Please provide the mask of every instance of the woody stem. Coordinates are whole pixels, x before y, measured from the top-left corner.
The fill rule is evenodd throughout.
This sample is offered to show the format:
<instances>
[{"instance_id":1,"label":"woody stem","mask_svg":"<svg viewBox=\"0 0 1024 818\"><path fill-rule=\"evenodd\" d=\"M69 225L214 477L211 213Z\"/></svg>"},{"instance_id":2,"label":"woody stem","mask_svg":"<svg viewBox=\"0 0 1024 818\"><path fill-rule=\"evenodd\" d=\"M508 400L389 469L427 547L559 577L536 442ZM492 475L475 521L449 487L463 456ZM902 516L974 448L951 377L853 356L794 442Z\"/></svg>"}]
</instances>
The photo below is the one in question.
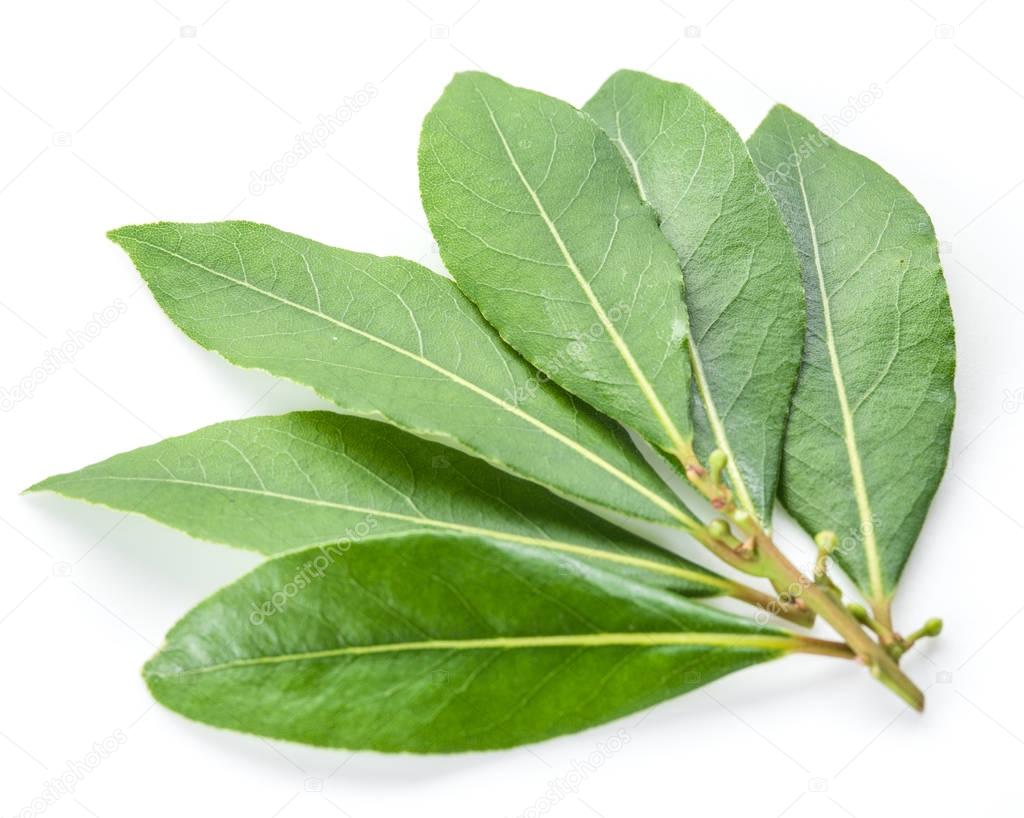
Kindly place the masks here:
<instances>
[{"instance_id":1,"label":"woody stem","mask_svg":"<svg viewBox=\"0 0 1024 818\"><path fill-rule=\"evenodd\" d=\"M901 670L886 650L867 634L860 624L832 593L805 576L779 549L757 520L736 508L728 488L722 483L713 483L691 448L687 446L678 448L676 453L691 483L721 514L732 522L752 543L752 548L745 550L739 560L735 551L729 555L727 562L752 575L769 579L778 591L789 598L802 600L809 609L827 621L874 676L917 710L923 709L924 700L923 693ZM718 554L724 546L718 541L712 549Z\"/></svg>"}]
</instances>

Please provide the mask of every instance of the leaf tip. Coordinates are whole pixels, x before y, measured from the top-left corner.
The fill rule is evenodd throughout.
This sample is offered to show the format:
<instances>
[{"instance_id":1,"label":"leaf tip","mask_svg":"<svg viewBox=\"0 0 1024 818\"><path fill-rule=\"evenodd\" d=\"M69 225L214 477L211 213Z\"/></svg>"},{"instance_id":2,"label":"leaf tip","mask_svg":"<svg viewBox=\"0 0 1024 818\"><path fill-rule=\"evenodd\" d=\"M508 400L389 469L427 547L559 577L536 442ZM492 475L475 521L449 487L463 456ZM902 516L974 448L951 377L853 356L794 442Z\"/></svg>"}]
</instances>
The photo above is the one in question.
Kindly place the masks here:
<instances>
[{"instance_id":1,"label":"leaf tip","mask_svg":"<svg viewBox=\"0 0 1024 818\"><path fill-rule=\"evenodd\" d=\"M636 80L646 78L651 78L651 75L645 73L634 69L624 68L620 68L612 73L605 82L605 86L619 81Z\"/></svg>"},{"instance_id":2,"label":"leaf tip","mask_svg":"<svg viewBox=\"0 0 1024 818\"><path fill-rule=\"evenodd\" d=\"M485 72L477 70L469 70L456 72L449 83L448 87L452 88L467 84L474 87L479 81L498 82L503 82L496 77Z\"/></svg>"},{"instance_id":3,"label":"leaf tip","mask_svg":"<svg viewBox=\"0 0 1024 818\"><path fill-rule=\"evenodd\" d=\"M123 248L125 247L125 241L136 238L137 234L140 229L145 227L145 225L126 225L106 231L106 238L112 242Z\"/></svg>"},{"instance_id":4,"label":"leaf tip","mask_svg":"<svg viewBox=\"0 0 1024 818\"><path fill-rule=\"evenodd\" d=\"M59 492L57 485L60 479L61 475L51 475L23 489L19 492L19 496L24 496L30 494L48 491Z\"/></svg>"},{"instance_id":5,"label":"leaf tip","mask_svg":"<svg viewBox=\"0 0 1024 818\"><path fill-rule=\"evenodd\" d=\"M821 130L809 119L787 105L782 103L776 103L769 111L764 120L766 122L778 120L794 126L815 131Z\"/></svg>"}]
</instances>

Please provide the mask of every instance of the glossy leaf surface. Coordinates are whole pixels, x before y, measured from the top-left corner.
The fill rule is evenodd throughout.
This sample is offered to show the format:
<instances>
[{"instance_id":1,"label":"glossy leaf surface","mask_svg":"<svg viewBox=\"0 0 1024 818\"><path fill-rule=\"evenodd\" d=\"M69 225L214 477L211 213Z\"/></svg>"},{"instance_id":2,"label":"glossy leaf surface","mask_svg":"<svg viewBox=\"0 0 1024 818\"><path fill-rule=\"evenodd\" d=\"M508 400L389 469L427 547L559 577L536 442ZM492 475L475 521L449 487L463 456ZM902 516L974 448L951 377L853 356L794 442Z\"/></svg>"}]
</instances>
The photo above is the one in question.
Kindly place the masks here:
<instances>
[{"instance_id":1,"label":"glossy leaf surface","mask_svg":"<svg viewBox=\"0 0 1024 818\"><path fill-rule=\"evenodd\" d=\"M795 645L792 637L604 571L566 572L551 554L482 540L432 535L409 535L388 541L360 541L333 559L317 549L276 557L200 604L171 630L162 649L143 671L154 696L169 708L208 724L316 745L385 751L444 752L503 748L584 729L679 695L731 672L781 655Z\"/></svg>"}]
</instances>

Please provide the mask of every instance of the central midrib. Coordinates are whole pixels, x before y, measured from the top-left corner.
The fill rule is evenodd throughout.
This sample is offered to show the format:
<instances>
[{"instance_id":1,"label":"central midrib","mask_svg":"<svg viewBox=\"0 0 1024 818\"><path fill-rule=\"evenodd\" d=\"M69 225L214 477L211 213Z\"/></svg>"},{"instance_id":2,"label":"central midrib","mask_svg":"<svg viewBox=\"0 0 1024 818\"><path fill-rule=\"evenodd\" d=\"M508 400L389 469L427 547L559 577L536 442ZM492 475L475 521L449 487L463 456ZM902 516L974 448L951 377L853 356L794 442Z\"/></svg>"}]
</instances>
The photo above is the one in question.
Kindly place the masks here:
<instances>
[{"instance_id":1,"label":"central midrib","mask_svg":"<svg viewBox=\"0 0 1024 818\"><path fill-rule=\"evenodd\" d=\"M760 516L755 508L748 488L740 470L708 383L695 339L691 335L691 342L688 346L693 372L702 401L706 409L709 423L717 445L727 456L726 470L738 499L745 510L768 531L767 521L760 520ZM623 136L619 122L619 110L616 110L617 143L630 165L642 199L648 201L639 167L638 161L629 148Z\"/></svg>"},{"instance_id":2,"label":"central midrib","mask_svg":"<svg viewBox=\"0 0 1024 818\"><path fill-rule=\"evenodd\" d=\"M499 650L580 647L598 648L603 647L728 647L780 651L792 650L799 646L791 637L749 634L709 633L597 633L545 636L531 636L428 640L374 645L348 646L317 651L246 658L185 670L172 674L150 673L146 675L158 677L195 675L241 668L344 657L419 651Z\"/></svg>"},{"instance_id":3,"label":"central midrib","mask_svg":"<svg viewBox=\"0 0 1024 818\"><path fill-rule=\"evenodd\" d=\"M826 333L826 342L844 429L844 441L848 457L860 524L864 540L864 549L868 570L871 595L876 602L884 600L885 596L877 543L869 500L857 443L853 416L850 408L836 346L829 301L819 249L816 228L811 212L798 152L789 140L797 158L795 164L804 208L809 229Z\"/></svg>"},{"instance_id":4,"label":"central midrib","mask_svg":"<svg viewBox=\"0 0 1024 818\"><path fill-rule=\"evenodd\" d=\"M497 134L518 178L530 197L568 267L608 335L658 421L667 435L673 447L680 453L689 449L654 389L632 354L630 349L609 318L589 283L583 275L563 240L559 231L547 212L537 193L527 180L488 102L479 89L475 89L486 109Z\"/></svg>"},{"instance_id":5,"label":"central midrib","mask_svg":"<svg viewBox=\"0 0 1024 818\"><path fill-rule=\"evenodd\" d=\"M646 202L648 200L642 177L639 170L638 160L629 149L623 137L620 120L620 115L621 111L616 107L615 115L616 129L617 135L614 141L618 144L622 152L625 156L631 167L633 172L633 177L636 182L641 199Z\"/></svg>"},{"instance_id":6,"label":"central midrib","mask_svg":"<svg viewBox=\"0 0 1024 818\"><path fill-rule=\"evenodd\" d=\"M217 277L330 323L406 357L442 375L458 385L491 402L513 415L534 426L555 440L596 465L638 493L677 520L689 531L699 527L699 523L670 502L661 497L590 450L524 411L428 359L326 314L220 272L172 251L133 236L125 236L131 239L193 266Z\"/></svg>"},{"instance_id":7,"label":"central midrib","mask_svg":"<svg viewBox=\"0 0 1024 818\"><path fill-rule=\"evenodd\" d=\"M523 544L631 566L661 574L668 575L728 592L733 586L728 580L675 566L624 554L592 548L562 541L535 537L419 516L306 497L267 490L175 478L107 475L86 476L79 477L79 481L103 480L158 483L172 485L179 485L252 495L397 520Z\"/></svg>"},{"instance_id":8,"label":"central midrib","mask_svg":"<svg viewBox=\"0 0 1024 818\"><path fill-rule=\"evenodd\" d=\"M692 341L689 346L692 367L717 447L726 455L726 470L742 507L767 530L767 522L760 520L760 516L755 508L747 486L739 469L723 423L719 415L705 375L702 362L696 347L696 343Z\"/></svg>"}]
</instances>

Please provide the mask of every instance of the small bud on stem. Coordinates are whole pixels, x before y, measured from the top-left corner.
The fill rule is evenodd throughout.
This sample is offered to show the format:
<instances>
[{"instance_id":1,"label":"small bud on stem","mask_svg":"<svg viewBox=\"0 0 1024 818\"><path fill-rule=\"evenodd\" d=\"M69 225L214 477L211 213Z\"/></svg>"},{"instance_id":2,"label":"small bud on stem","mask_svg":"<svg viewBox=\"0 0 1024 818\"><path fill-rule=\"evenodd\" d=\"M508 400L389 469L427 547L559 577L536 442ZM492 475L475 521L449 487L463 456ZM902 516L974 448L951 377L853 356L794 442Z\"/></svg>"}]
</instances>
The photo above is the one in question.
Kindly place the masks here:
<instances>
[{"instance_id":1,"label":"small bud on stem","mask_svg":"<svg viewBox=\"0 0 1024 818\"><path fill-rule=\"evenodd\" d=\"M732 515L733 522L742 530L746 531L751 521L751 517L749 513L742 509L737 509Z\"/></svg>"},{"instance_id":2,"label":"small bud on stem","mask_svg":"<svg viewBox=\"0 0 1024 818\"><path fill-rule=\"evenodd\" d=\"M710 479L713 484L717 484L721 483L722 472L728 462L728 456L720 449L715 449L710 454L708 460L710 471Z\"/></svg>"},{"instance_id":3,"label":"small bud on stem","mask_svg":"<svg viewBox=\"0 0 1024 818\"><path fill-rule=\"evenodd\" d=\"M896 645L892 646L890 650L894 658L898 658L908 651L916 642L923 638L937 636L941 633L943 626L942 620L938 618L932 618L928 620L918 629L899 641Z\"/></svg>"},{"instance_id":4,"label":"small bud on stem","mask_svg":"<svg viewBox=\"0 0 1024 818\"><path fill-rule=\"evenodd\" d=\"M711 534L718 539L722 539L730 534L730 528L728 522L722 519L714 519L708 525L708 529Z\"/></svg>"},{"instance_id":5,"label":"small bud on stem","mask_svg":"<svg viewBox=\"0 0 1024 818\"><path fill-rule=\"evenodd\" d=\"M835 548L838 542L838 538L834 531L828 530L823 530L817 534L814 539L820 551L827 555L831 553Z\"/></svg>"},{"instance_id":6,"label":"small bud on stem","mask_svg":"<svg viewBox=\"0 0 1024 818\"><path fill-rule=\"evenodd\" d=\"M871 619L866 609L862 605L855 603L849 603L846 607L849 612L857 621L863 625L869 625Z\"/></svg>"},{"instance_id":7,"label":"small bud on stem","mask_svg":"<svg viewBox=\"0 0 1024 818\"><path fill-rule=\"evenodd\" d=\"M836 546L838 541L835 533L829 530L825 530L818 533L814 538L818 548L814 571L814 581L832 593L837 599L841 599L841 591L835 584L828 575L828 560L829 556Z\"/></svg>"}]
</instances>

